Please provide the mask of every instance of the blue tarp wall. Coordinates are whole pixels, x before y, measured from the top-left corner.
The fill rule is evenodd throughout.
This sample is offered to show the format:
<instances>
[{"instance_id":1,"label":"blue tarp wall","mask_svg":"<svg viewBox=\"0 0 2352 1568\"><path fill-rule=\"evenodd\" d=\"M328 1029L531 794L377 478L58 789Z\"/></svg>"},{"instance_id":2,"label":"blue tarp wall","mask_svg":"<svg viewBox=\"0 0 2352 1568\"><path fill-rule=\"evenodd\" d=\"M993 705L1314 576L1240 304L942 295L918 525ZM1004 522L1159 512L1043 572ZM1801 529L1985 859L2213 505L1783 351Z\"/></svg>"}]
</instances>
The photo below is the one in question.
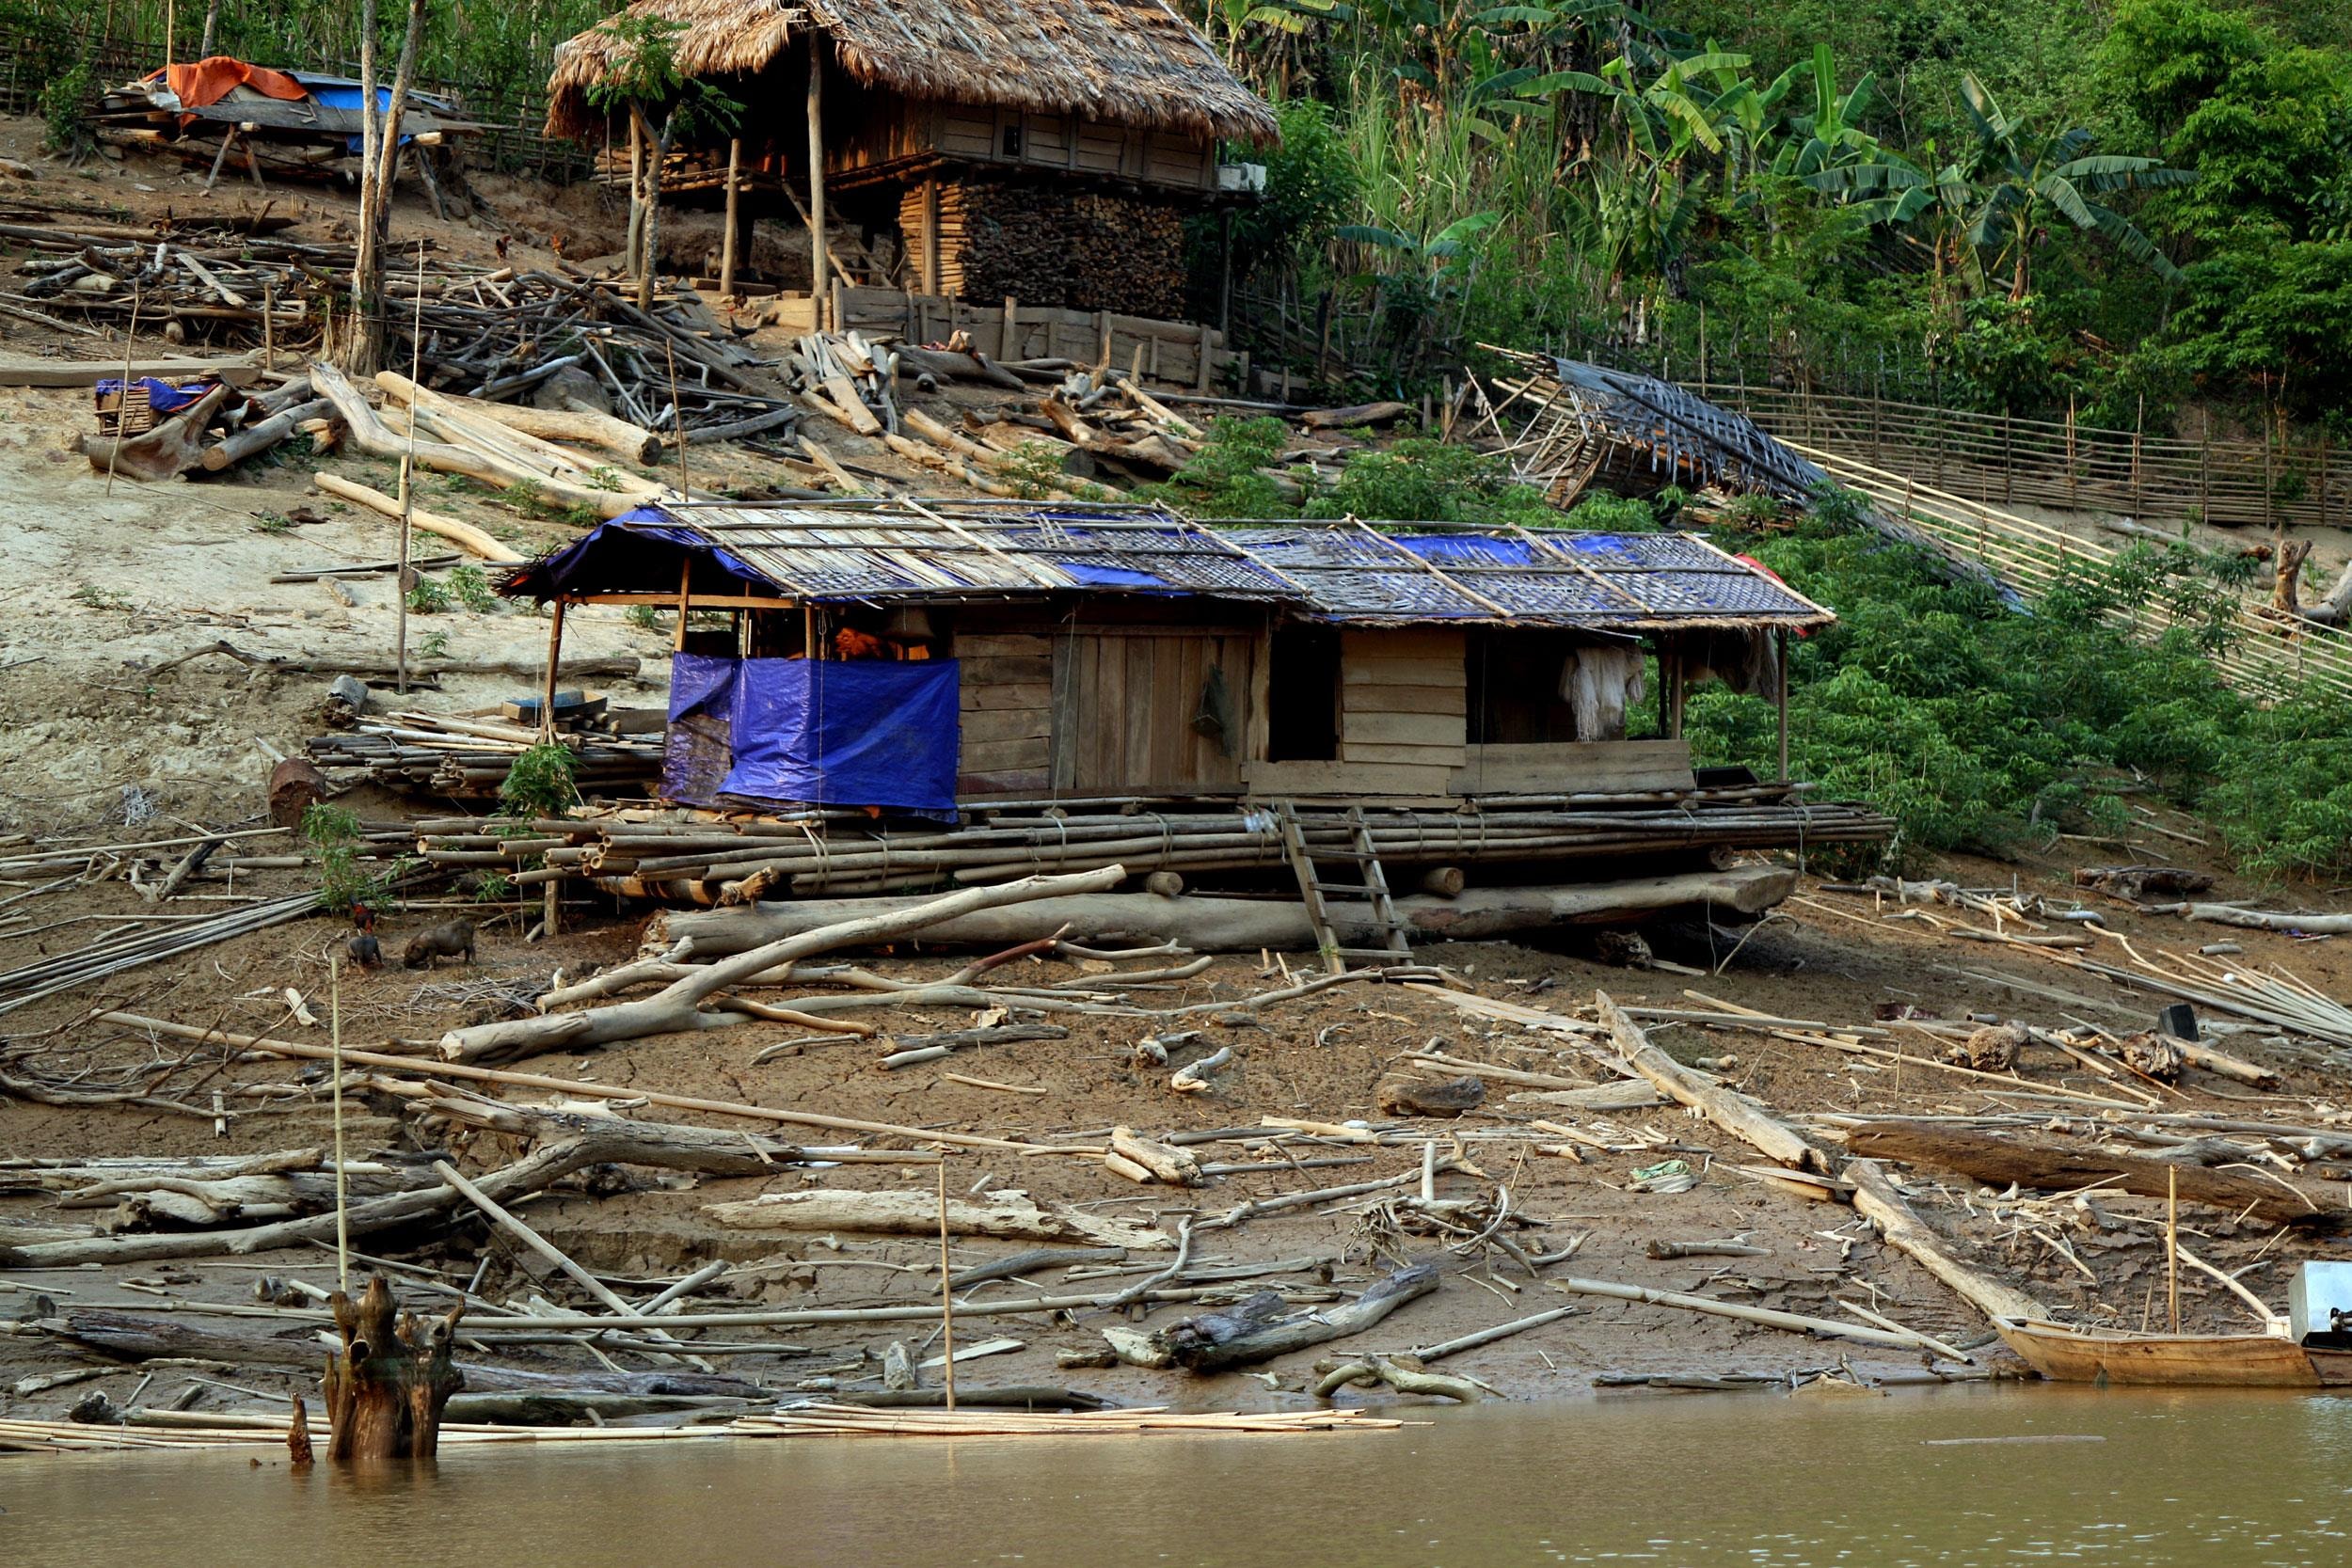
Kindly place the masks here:
<instances>
[{"instance_id":1,"label":"blue tarp wall","mask_svg":"<svg viewBox=\"0 0 2352 1568\"><path fill-rule=\"evenodd\" d=\"M669 736L662 788L666 799L710 805L721 795L763 801L882 807L953 818L960 741L958 661L745 659L682 654L673 656Z\"/></svg>"}]
</instances>

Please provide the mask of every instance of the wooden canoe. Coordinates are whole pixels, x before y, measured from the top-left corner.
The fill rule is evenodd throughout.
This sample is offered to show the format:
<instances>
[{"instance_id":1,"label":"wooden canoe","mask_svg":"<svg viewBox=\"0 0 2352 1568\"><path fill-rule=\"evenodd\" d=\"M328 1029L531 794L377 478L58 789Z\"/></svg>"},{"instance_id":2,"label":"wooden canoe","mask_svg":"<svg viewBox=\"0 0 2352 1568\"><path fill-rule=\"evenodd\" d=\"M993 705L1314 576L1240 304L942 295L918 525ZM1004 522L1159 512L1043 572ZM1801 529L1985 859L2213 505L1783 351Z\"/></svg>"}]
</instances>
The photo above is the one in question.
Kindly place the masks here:
<instances>
[{"instance_id":1,"label":"wooden canoe","mask_svg":"<svg viewBox=\"0 0 2352 1568\"><path fill-rule=\"evenodd\" d=\"M2142 1386L2313 1387L2352 1385L2352 1351L2311 1350L2283 1338L2263 1335L2186 1335L2083 1331L2035 1320L1994 1318L1994 1325L2008 1347L2047 1379L2059 1382Z\"/></svg>"}]
</instances>

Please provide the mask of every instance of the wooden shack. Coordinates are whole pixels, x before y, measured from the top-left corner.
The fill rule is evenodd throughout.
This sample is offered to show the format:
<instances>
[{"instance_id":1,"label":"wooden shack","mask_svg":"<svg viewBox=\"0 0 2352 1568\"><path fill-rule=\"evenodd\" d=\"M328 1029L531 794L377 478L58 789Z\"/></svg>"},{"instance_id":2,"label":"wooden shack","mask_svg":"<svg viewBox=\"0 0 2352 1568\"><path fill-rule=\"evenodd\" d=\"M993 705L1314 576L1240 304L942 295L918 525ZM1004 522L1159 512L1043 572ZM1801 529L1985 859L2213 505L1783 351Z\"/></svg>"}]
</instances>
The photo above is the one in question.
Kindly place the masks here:
<instances>
[{"instance_id":1,"label":"wooden shack","mask_svg":"<svg viewBox=\"0 0 2352 1568\"><path fill-rule=\"evenodd\" d=\"M512 573L502 592L554 605L553 654L569 607L643 604L677 611L663 797L688 813L668 842L642 823L573 860L618 893L733 903L784 880L797 893L897 891L1040 868L1116 863L1196 877L1292 865L1307 887L1317 854L1418 866L1473 864L1504 880L1565 861L1722 865L1729 850L1880 839L1890 824L1862 808L1813 802L1786 775L1786 699L1779 778L1694 768L1680 724L1692 682L1722 677L1771 696L1785 694L1788 639L1834 618L1770 575L1694 536L1344 522L1204 527L1153 507L911 499L647 508Z\"/></svg>"},{"instance_id":2,"label":"wooden shack","mask_svg":"<svg viewBox=\"0 0 2352 1568\"><path fill-rule=\"evenodd\" d=\"M627 13L674 24L680 68L747 105L739 144L681 152L676 182L726 182L732 214L739 187L778 196L821 237L829 214L861 238L834 233L817 252L813 292L822 297L829 267L927 295L1118 311L1165 320L1183 313L1182 221L1235 182L1219 162L1218 144L1265 145L1278 135L1271 107L1235 78L1196 28L1156 0L639 0ZM549 134L616 144L630 133L609 125L589 101L622 47L610 19L560 45L550 81Z\"/></svg>"}]
</instances>

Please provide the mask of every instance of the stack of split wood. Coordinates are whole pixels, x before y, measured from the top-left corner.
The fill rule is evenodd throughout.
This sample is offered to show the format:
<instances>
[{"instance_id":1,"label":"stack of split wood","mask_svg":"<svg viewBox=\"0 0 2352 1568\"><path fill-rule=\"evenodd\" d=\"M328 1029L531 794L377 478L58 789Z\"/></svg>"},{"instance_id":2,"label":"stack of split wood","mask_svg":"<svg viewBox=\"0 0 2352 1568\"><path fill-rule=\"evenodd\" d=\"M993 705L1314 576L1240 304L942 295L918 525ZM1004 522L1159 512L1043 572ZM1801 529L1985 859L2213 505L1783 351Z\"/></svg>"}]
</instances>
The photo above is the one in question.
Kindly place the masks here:
<instances>
[{"instance_id":1,"label":"stack of split wood","mask_svg":"<svg viewBox=\"0 0 2352 1568\"><path fill-rule=\"evenodd\" d=\"M627 812L536 825L566 841L548 860L545 879L583 877L615 893L707 904L734 904L756 898L902 892L992 882L1035 871L1079 871L1122 863L1136 873L1171 872L1183 876L1276 869L1287 863L1275 816L1255 808L1170 810L1139 816L1118 806L1067 803L993 807L987 820L951 829L926 823L875 823L861 814L811 814L787 819L679 814L664 819ZM1783 786L1742 786L1629 795L1565 796L1504 811L1459 812L1381 810L1371 813L1372 846L1391 864L1435 866L1565 861L1624 855L1875 840L1889 831L1887 820L1859 806L1803 803ZM1310 847L1346 848L1351 830L1342 818L1307 813L1305 837ZM419 843L427 855L448 847L429 827Z\"/></svg>"},{"instance_id":2,"label":"stack of split wood","mask_svg":"<svg viewBox=\"0 0 2352 1568\"><path fill-rule=\"evenodd\" d=\"M308 755L322 773L344 783L364 781L400 791L456 800L495 799L516 756L542 738L537 730L482 718L457 718L415 711L401 711L359 718L352 730L313 736L305 743ZM559 736L575 751L574 780L580 790L609 795L646 793L660 781L663 747L660 736L570 734ZM513 855L478 855L485 847L509 848L528 841L506 839L477 843L479 823L465 823L456 832L437 837L432 860L452 866L511 863Z\"/></svg>"},{"instance_id":3,"label":"stack of split wood","mask_svg":"<svg viewBox=\"0 0 2352 1568\"><path fill-rule=\"evenodd\" d=\"M937 292L952 296L991 299L1006 296L1164 319L1182 316L1184 293L1182 220L1178 208L1164 200L1104 192L1073 191L1039 182L976 181L942 183L937 191ZM923 245L927 192L915 189L907 196L901 221L912 245Z\"/></svg>"}]
</instances>

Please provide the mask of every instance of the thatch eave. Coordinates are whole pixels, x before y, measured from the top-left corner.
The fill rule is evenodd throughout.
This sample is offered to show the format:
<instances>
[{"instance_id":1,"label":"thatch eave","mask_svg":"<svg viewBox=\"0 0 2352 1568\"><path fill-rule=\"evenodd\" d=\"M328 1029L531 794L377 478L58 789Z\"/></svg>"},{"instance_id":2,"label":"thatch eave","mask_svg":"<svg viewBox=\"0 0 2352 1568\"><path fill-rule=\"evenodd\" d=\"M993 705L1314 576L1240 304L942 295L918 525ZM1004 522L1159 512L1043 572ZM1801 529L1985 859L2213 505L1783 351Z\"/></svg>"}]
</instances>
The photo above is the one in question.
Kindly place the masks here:
<instances>
[{"instance_id":1,"label":"thatch eave","mask_svg":"<svg viewBox=\"0 0 2352 1568\"><path fill-rule=\"evenodd\" d=\"M1200 34L1160 0L817 0L803 7L774 0L636 0L628 14L659 16L682 26L675 47L681 69L693 77L750 76L774 64L804 30L827 34L841 70L860 83L916 99L1075 115L1103 122L1267 147L1279 139L1271 106L1232 75ZM608 19L559 45L549 83L548 135L590 140L605 120L589 103L589 92L612 66L618 42Z\"/></svg>"}]
</instances>

